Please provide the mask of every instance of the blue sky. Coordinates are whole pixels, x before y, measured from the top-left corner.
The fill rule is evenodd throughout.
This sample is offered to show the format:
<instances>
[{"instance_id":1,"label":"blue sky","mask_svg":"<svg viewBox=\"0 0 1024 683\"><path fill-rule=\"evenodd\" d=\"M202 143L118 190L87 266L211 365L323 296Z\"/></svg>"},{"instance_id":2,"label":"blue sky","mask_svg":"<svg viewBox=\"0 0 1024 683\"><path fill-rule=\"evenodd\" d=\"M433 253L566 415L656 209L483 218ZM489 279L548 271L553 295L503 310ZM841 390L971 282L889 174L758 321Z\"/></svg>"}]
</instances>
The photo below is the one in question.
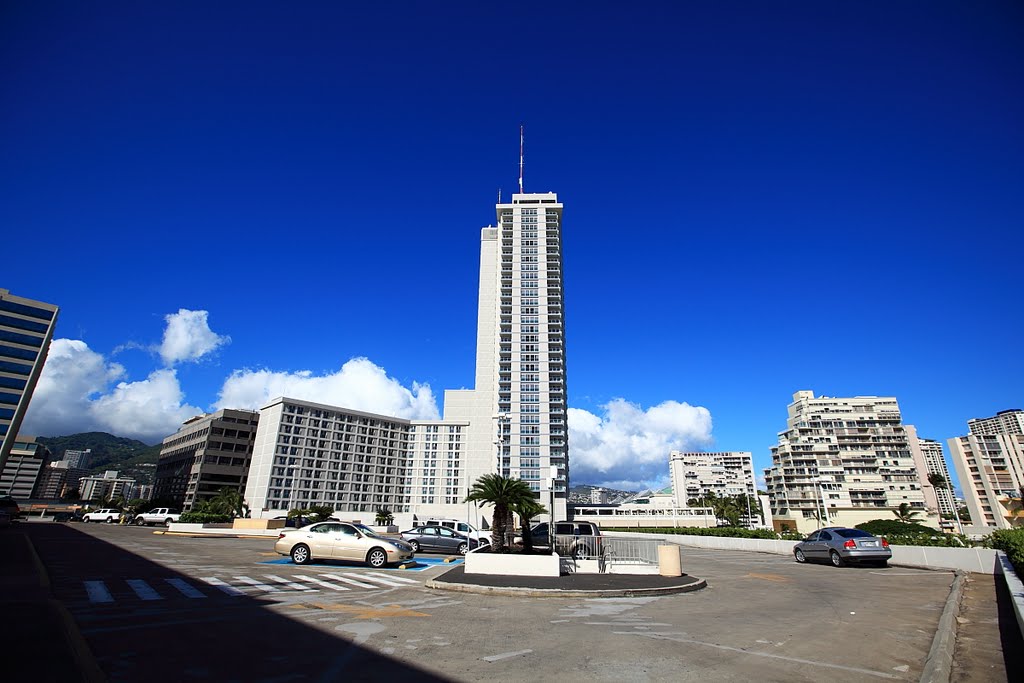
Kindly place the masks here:
<instances>
[{"instance_id":1,"label":"blue sky","mask_svg":"<svg viewBox=\"0 0 1024 683\"><path fill-rule=\"evenodd\" d=\"M648 412L657 405L706 407L713 427L678 424L657 433L657 445L753 451L758 470L767 465L793 393L895 395L921 436L942 440L966 432L966 419L1024 405L1019 304L1024 142L1024 8L1013 2L860 4L727 2L565 4L391 3L359 8L337 3L42 3L6 2L0 18L0 221L6 253L0 288L61 305L59 358L28 422L39 433L91 426L155 439L184 413L216 406L231 374L253 393L291 384L300 370L324 379L318 393L419 415L447 389L473 385L479 227L491 223L498 189L509 195L517 180L519 122L526 123L526 190L558 192L563 203L569 404L613 425L615 398L635 405L627 436L660 429ZM574 483L637 483L667 475L667 455L592 461L590 452L572 461Z\"/></svg>"}]
</instances>

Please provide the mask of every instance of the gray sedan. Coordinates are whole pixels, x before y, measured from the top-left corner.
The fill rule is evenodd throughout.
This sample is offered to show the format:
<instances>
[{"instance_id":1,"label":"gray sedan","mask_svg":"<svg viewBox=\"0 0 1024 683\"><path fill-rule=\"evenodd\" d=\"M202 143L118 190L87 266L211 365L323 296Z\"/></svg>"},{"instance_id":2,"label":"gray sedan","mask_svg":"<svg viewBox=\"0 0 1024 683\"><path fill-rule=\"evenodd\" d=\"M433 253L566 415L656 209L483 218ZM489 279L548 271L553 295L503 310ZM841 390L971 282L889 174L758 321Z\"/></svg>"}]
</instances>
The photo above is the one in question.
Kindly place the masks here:
<instances>
[{"instance_id":1,"label":"gray sedan","mask_svg":"<svg viewBox=\"0 0 1024 683\"><path fill-rule=\"evenodd\" d=\"M477 541L445 527L428 525L401 532L401 537L413 547L414 551L427 550L445 552L456 552L464 555L469 549L477 547Z\"/></svg>"},{"instance_id":2,"label":"gray sedan","mask_svg":"<svg viewBox=\"0 0 1024 683\"><path fill-rule=\"evenodd\" d=\"M794 557L799 564L811 560L826 560L838 567L848 563L871 563L885 567L893 554L886 539L877 537L865 531L857 529L830 527L813 532L794 547Z\"/></svg>"}]
</instances>

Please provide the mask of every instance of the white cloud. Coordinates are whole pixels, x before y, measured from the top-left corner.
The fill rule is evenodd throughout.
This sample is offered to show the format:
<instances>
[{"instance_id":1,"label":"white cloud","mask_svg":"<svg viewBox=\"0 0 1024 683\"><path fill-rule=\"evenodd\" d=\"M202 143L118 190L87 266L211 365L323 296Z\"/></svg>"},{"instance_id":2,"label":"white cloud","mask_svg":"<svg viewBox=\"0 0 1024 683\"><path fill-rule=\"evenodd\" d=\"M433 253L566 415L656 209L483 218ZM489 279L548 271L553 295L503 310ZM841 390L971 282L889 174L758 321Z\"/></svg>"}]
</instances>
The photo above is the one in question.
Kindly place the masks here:
<instances>
[{"instance_id":1,"label":"white cloud","mask_svg":"<svg viewBox=\"0 0 1024 683\"><path fill-rule=\"evenodd\" d=\"M365 358L354 358L345 363L338 372L317 376L309 371L285 372L266 370L237 370L224 382L216 407L258 409L272 399L280 396L344 407L352 409L411 419L437 419L439 414L435 398L429 385L413 382L411 390L387 375L386 371Z\"/></svg>"},{"instance_id":2,"label":"white cloud","mask_svg":"<svg viewBox=\"0 0 1024 683\"><path fill-rule=\"evenodd\" d=\"M671 450L688 450L711 444L712 418L708 409L674 401L667 401L647 409L620 398L611 401L602 407L604 414L599 416L585 410L573 408L568 409L569 443L572 480L578 482L594 484L622 490L635 490L665 486L668 480L669 454Z\"/></svg>"},{"instance_id":3,"label":"white cloud","mask_svg":"<svg viewBox=\"0 0 1024 683\"><path fill-rule=\"evenodd\" d=\"M126 378L125 369L119 363L108 362L103 355L92 350L82 340L56 339L51 344L47 360L33 395L22 432L37 435L60 435L89 431L103 431L152 443L174 432L184 420L204 411L186 404L174 370L166 369L153 371L145 380L133 382L119 381Z\"/></svg>"},{"instance_id":4,"label":"white cloud","mask_svg":"<svg viewBox=\"0 0 1024 683\"><path fill-rule=\"evenodd\" d=\"M196 361L231 341L230 337L217 334L210 329L208 322L208 311L202 310L196 311L181 309L176 313L165 316L166 326L158 351L165 364L169 366L184 361Z\"/></svg>"}]
</instances>

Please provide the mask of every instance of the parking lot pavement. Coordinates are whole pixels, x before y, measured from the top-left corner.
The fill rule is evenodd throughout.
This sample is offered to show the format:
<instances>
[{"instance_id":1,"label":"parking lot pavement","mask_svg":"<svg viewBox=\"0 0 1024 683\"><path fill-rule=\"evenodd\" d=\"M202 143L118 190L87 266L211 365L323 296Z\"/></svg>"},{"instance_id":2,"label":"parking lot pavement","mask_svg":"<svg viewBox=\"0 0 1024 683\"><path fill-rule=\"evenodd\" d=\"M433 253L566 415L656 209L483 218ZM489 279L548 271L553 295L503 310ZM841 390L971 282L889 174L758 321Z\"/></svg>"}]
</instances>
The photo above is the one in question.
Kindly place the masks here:
<instances>
[{"instance_id":1,"label":"parking lot pavement","mask_svg":"<svg viewBox=\"0 0 1024 683\"><path fill-rule=\"evenodd\" d=\"M416 573L371 570L352 565L303 567L263 563L274 558L271 541L156 536L141 529L48 525L65 531L37 540L44 563L54 566L54 587L69 606L110 680L203 680L235 670L228 678L258 681L288 675L288 662L304 661L302 676L333 681L340 661L347 677L384 671L410 679L479 680L708 680L809 681L918 680L952 579L949 573L902 569L865 569L797 564L787 557L727 551L683 549L683 571L707 579L707 589L678 596L600 599L532 598L455 594L424 588L423 581L447 570L443 566ZM103 581L114 602L91 602L82 581ZM245 595L231 596L215 583L199 582L204 576L219 578ZM353 587L337 578L353 578L374 588ZM206 596L188 597L184 584ZM238 576L277 590L270 593ZM218 634L203 642L195 632ZM328 646L330 657L313 649ZM385 586L381 577L403 585Z\"/></svg>"}]
</instances>

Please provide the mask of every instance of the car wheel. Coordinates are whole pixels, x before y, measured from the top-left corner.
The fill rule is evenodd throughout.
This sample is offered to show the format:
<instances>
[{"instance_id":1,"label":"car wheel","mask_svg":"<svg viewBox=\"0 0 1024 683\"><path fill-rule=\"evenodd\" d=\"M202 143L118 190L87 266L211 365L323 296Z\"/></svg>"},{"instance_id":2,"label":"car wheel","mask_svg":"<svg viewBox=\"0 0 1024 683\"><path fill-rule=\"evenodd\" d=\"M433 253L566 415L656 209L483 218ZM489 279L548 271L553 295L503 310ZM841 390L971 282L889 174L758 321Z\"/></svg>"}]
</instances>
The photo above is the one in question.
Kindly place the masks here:
<instances>
[{"instance_id":1,"label":"car wheel","mask_svg":"<svg viewBox=\"0 0 1024 683\"><path fill-rule=\"evenodd\" d=\"M798 548L794 550L794 556L797 563L806 563L807 559L802 549Z\"/></svg>"},{"instance_id":2,"label":"car wheel","mask_svg":"<svg viewBox=\"0 0 1024 683\"><path fill-rule=\"evenodd\" d=\"M138 526L145 526L146 524L145 520L140 517L135 520L135 524Z\"/></svg>"},{"instance_id":3,"label":"car wheel","mask_svg":"<svg viewBox=\"0 0 1024 683\"><path fill-rule=\"evenodd\" d=\"M166 519L164 523L166 527L170 527L173 521L173 520L169 518L167 519Z\"/></svg>"},{"instance_id":4,"label":"car wheel","mask_svg":"<svg viewBox=\"0 0 1024 683\"><path fill-rule=\"evenodd\" d=\"M888 560L882 560L875 563L877 567L882 568L887 568L888 566Z\"/></svg>"},{"instance_id":5,"label":"car wheel","mask_svg":"<svg viewBox=\"0 0 1024 683\"><path fill-rule=\"evenodd\" d=\"M464 555L467 553L468 549L468 544L464 542L458 546L458 551L460 555Z\"/></svg>"},{"instance_id":6,"label":"car wheel","mask_svg":"<svg viewBox=\"0 0 1024 683\"><path fill-rule=\"evenodd\" d=\"M384 550L378 548L374 548L367 554L366 562L370 567L377 568L383 567L387 562L387 556Z\"/></svg>"},{"instance_id":7,"label":"car wheel","mask_svg":"<svg viewBox=\"0 0 1024 683\"><path fill-rule=\"evenodd\" d=\"M88 516L84 516L81 521L84 523L89 523L90 521L89 517Z\"/></svg>"},{"instance_id":8,"label":"car wheel","mask_svg":"<svg viewBox=\"0 0 1024 683\"><path fill-rule=\"evenodd\" d=\"M585 547L581 546L577 546L572 549L571 555L575 559L584 559L587 555L587 551Z\"/></svg>"},{"instance_id":9,"label":"car wheel","mask_svg":"<svg viewBox=\"0 0 1024 683\"><path fill-rule=\"evenodd\" d=\"M836 567L840 567L843 566L843 561L839 553L834 550L832 550L829 555L831 563Z\"/></svg>"},{"instance_id":10,"label":"car wheel","mask_svg":"<svg viewBox=\"0 0 1024 683\"><path fill-rule=\"evenodd\" d=\"M413 540L412 539L409 543L414 553L415 552L419 552L420 550L420 545L417 541Z\"/></svg>"},{"instance_id":11,"label":"car wheel","mask_svg":"<svg viewBox=\"0 0 1024 683\"><path fill-rule=\"evenodd\" d=\"M311 559L311 554L307 545L299 544L292 548L290 555L293 562L298 565L303 565L309 563Z\"/></svg>"},{"instance_id":12,"label":"car wheel","mask_svg":"<svg viewBox=\"0 0 1024 683\"><path fill-rule=\"evenodd\" d=\"M109 516L105 520L107 524L111 524L113 522L113 518Z\"/></svg>"}]
</instances>

